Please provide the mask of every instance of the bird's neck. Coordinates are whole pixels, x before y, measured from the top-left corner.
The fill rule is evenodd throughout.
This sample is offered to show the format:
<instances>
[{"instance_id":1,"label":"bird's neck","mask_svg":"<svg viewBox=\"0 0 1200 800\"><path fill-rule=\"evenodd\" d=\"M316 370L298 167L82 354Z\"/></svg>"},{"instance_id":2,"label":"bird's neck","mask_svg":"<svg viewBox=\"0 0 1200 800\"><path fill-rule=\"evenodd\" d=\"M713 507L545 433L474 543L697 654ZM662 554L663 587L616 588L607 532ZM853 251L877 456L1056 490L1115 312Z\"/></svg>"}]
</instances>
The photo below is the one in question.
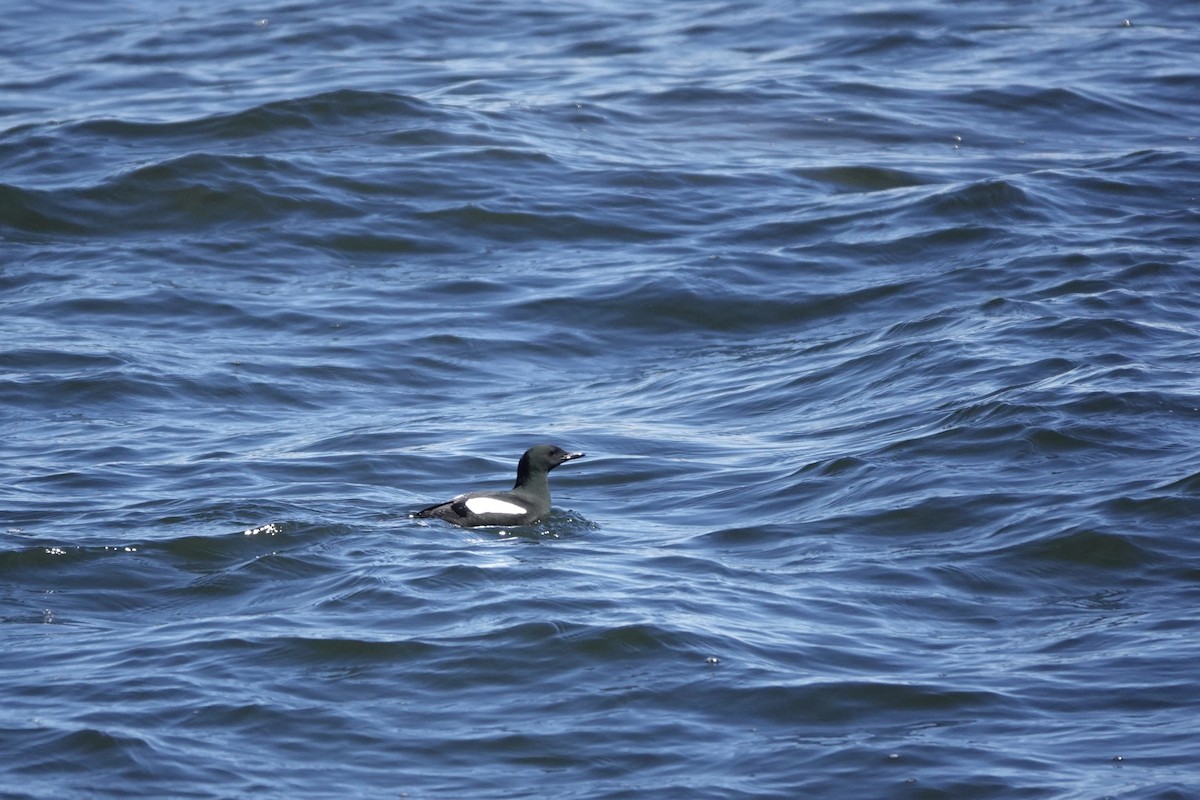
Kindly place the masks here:
<instances>
[{"instance_id":1,"label":"bird's neck","mask_svg":"<svg viewBox=\"0 0 1200 800\"><path fill-rule=\"evenodd\" d=\"M534 473L527 470L519 470L514 489L520 489L531 492L549 495L549 489L547 473L543 472Z\"/></svg>"}]
</instances>

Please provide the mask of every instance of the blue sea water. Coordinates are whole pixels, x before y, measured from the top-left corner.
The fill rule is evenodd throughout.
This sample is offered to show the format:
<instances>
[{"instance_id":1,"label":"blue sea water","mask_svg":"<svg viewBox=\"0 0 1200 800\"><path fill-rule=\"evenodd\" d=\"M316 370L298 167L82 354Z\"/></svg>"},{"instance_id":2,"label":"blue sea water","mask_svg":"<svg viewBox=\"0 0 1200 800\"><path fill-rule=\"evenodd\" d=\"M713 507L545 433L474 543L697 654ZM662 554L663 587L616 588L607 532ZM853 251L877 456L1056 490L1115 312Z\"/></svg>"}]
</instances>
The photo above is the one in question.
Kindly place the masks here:
<instances>
[{"instance_id":1,"label":"blue sea water","mask_svg":"<svg viewBox=\"0 0 1200 800\"><path fill-rule=\"evenodd\" d=\"M1192 798L1200 795L1200 70L1200 5L1162 2L795 3L766 0L269 3L42 0L0 19L0 798L32 798ZM553 473L554 512L532 528L463 530L408 514L467 488L508 488L521 451L544 440L588 453Z\"/></svg>"}]
</instances>

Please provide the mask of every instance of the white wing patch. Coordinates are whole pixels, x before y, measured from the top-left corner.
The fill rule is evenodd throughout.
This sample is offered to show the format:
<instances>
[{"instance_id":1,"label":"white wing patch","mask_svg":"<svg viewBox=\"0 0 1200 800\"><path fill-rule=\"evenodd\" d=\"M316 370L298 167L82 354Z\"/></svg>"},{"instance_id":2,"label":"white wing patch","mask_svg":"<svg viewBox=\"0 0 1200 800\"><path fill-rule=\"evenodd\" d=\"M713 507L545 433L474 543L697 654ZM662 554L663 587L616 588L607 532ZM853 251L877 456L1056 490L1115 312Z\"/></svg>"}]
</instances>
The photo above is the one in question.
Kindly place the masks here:
<instances>
[{"instance_id":1,"label":"white wing patch","mask_svg":"<svg viewBox=\"0 0 1200 800\"><path fill-rule=\"evenodd\" d=\"M465 507L474 514L502 514L519 515L527 513L527 509L519 505L499 499L487 497L476 497L465 500Z\"/></svg>"}]
</instances>

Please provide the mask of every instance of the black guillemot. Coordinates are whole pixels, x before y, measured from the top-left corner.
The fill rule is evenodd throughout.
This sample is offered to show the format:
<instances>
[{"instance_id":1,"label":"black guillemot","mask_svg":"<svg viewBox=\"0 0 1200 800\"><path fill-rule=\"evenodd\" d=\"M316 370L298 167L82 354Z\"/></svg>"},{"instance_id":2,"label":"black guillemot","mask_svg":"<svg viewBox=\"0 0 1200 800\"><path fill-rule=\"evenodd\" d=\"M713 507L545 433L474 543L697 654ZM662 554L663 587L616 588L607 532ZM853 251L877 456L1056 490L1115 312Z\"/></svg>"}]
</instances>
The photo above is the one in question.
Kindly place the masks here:
<instances>
[{"instance_id":1,"label":"black guillemot","mask_svg":"<svg viewBox=\"0 0 1200 800\"><path fill-rule=\"evenodd\" d=\"M413 518L437 518L461 527L500 526L515 526L535 523L549 512L551 503L547 473L559 464L585 456L580 452L568 452L554 445L537 445L527 450L519 460L516 482L512 490L505 492L473 492L459 495L450 500L415 512Z\"/></svg>"}]
</instances>

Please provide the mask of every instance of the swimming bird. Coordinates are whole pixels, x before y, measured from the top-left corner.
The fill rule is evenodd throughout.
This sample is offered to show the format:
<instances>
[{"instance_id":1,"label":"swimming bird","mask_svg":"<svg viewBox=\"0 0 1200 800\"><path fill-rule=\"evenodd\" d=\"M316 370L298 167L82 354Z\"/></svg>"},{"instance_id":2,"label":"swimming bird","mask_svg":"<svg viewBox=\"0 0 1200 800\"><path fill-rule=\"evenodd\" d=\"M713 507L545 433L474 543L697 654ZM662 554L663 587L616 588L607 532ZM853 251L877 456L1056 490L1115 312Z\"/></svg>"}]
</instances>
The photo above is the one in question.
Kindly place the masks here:
<instances>
[{"instance_id":1,"label":"swimming bird","mask_svg":"<svg viewBox=\"0 0 1200 800\"><path fill-rule=\"evenodd\" d=\"M461 527L527 525L538 521L549 512L551 505L548 476L550 470L567 461L584 457L583 452L568 452L555 445L542 444L532 447L525 452L519 461L515 485L511 491L475 492L458 495L450 500L415 512L412 516L418 518L437 518Z\"/></svg>"}]
</instances>

